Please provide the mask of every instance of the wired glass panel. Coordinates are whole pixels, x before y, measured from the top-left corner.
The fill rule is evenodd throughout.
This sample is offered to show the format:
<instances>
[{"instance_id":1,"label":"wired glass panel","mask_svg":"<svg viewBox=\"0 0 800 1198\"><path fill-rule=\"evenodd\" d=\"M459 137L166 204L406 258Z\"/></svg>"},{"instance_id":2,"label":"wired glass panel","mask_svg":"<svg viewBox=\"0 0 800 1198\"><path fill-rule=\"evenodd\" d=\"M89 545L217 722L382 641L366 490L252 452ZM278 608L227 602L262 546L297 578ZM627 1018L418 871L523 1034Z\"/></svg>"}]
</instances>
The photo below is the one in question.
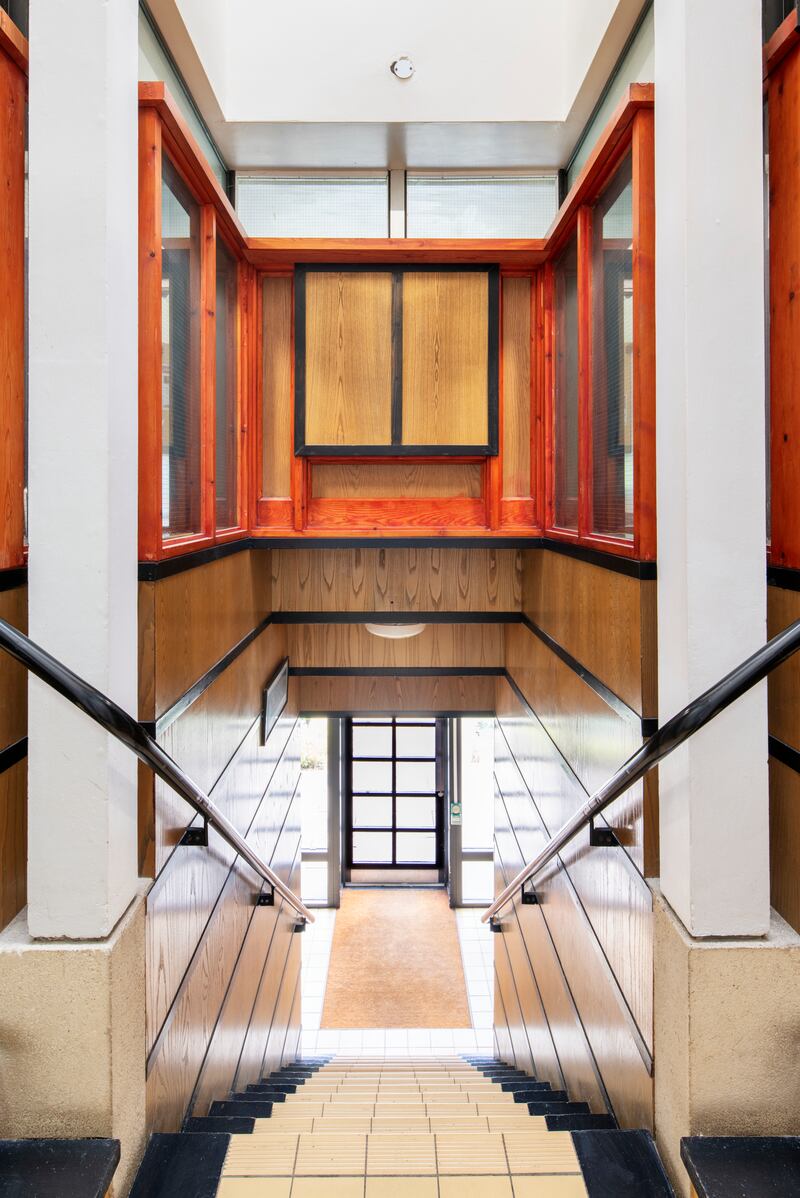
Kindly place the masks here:
<instances>
[{"instance_id":1,"label":"wired glass panel","mask_svg":"<svg viewBox=\"0 0 800 1198\"><path fill-rule=\"evenodd\" d=\"M216 526L219 530L238 526L237 478L238 449L238 263L218 236L216 244L216 438L215 442Z\"/></svg>"},{"instance_id":2,"label":"wired glass panel","mask_svg":"<svg viewBox=\"0 0 800 1198\"><path fill-rule=\"evenodd\" d=\"M388 172L370 176L341 176L236 174L236 206L238 214L250 237L387 237L389 232L389 195Z\"/></svg>"},{"instance_id":3,"label":"wired glass panel","mask_svg":"<svg viewBox=\"0 0 800 1198\"><path fill-rule=\"evenodd\" d=\"M406 236L417 238L542 238L552 223L558 208L558 183L556 174L536 175L496 175L416 174L409 172L406 177Z\"/></svg>"},{"instance_id":4,"label":"wired glass panel","mask_svg":"<svg viewBox=\"0 0 800 1198\"><path fill-rule=\"evenodd\" d=\"M555 326L555 382L553 431L554 435L554 526L569 530L578 530L578 485L579 463L578 440L578 310L577 255L577 239L575 235L556 262L554 270Z\"/></svg>"},{"instance_id":5,"label":"wired glass panel","mask_svg":"<svg viewBox=\"0 0 800 1198\"><path fill-rule=\"evenodd\" d=\"M633 538L634 461L633 452L633 290L632 257L633 215L632 161L628 155L594 208L592 248L593 344L594 370L592 404L592 426L593 532L629 540Z\"/></svg>"},{"instance_id":6,"label":"wired glass panel","mask_svg":"<svg viewBox=\"0 0 800 1198\"><path fill-rule=\"evenodd\" d=\"M162 525L165 538L201 532L200 320L200 209L165 156L162 168Z\"/></svg>"}]
</instances>

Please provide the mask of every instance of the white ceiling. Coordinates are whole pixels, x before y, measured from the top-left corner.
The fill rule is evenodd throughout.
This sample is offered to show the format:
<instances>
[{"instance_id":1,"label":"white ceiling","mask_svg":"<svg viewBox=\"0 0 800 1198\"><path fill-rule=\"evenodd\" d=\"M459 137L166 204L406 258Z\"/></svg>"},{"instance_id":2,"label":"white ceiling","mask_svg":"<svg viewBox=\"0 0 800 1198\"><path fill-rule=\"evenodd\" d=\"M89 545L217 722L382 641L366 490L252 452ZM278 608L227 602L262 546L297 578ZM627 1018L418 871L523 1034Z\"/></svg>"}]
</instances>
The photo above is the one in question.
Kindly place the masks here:
<instances>
[{"instance_id":1,"label":"white ceiling","mask_svg":"<svg viewBox=\"0 0 800 1198\"><path fill-rule=\"evenodd\" d=\"M491 168L564 165L641 11L643 0L493 0L405 0L402 5L383 5L371 0L314 0L282 5L262 0L150 0L151 10L221 150L231 167L344 168L396 167ZM408 53L417 68L411 79L402 83L390 73L391 60Z\"/></svg>"}]
</instances>

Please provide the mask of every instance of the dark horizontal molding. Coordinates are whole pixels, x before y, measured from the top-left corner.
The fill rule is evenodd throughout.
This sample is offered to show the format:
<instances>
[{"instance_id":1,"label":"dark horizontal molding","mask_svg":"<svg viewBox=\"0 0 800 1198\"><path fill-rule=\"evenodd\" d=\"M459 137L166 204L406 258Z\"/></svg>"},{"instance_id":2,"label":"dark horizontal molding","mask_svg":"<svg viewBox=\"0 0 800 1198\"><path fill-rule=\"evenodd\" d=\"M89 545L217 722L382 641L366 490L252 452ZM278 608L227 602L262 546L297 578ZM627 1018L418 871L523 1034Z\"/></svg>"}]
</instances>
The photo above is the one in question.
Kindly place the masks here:
<instances>
[{"instance_id":1,"label":"dark horizontal molding","mask_svg":"<svg viewBox=\"0 0 800 1198\"><path fill-rule=\"evenodd\" d=\"M272 615L264 619L238 642L207 671L169 708L155 722L155 731L157 738L188 709L269 626L272 622Z\"/></svg>"},{"instance_id":2,"label":"dark horizontal molding","mask_svg":"<svg viewBox=\"0 0 800 1198\"><path fill-rule=\"evenodd\" d=\"M800 591L800 569L794 569L789 567L772 565L767 565L767 581L769 585L786 590Z\"/></svg>"},{"instance_id":3,"label":"dark horizontal molding","mask_svg":"<svg viewBox=\"0 0 800 1198\"><path fill-rule=\"evenodd\" d=\"M311 624L418 624L500 624L519 623L522 613L515 611L491 612L429 611L356 611L340 612L312 611L285 611L272 613L273 623L294 625Z\"/></svg>"},{"instance_id":4,"label":"dark horizontal molding","mask_svg":"<svg viewBox=\"0 0 800 1198\"><path fill-rule=\"evenodd\" d=\"M546 549L618 573L641 580L654 580L657 576L656 563L621 556L612 552L552 539L536 533L529 535L468 535L447 537L426 535L321 536L295 535L282 537L266 536L251 536L179 555L157 562L140 562L138 568L139 582L156 582L240 552L255 549L265 550L280 549L324 550L335 549L400 549L435 548L446 550L481 549ZM800 577L800 571L783 571Z\"/></svg>"},{"instance_id":5,"label":"dark horizontal molding","mask_svg":"<svg viewBox=\"0 0 800 1198\"><path fill-rule=\"evenodd\" d=\"M23 566L0 570L0 592L16 589L27 584L28 578L28 570L27 566Z\"/></svg>"},{"instance_id":6,"label":"dark horizontal molding","mask_svg":"<svg viewBox=\"0 0 800 1198\"><path fill-rule=\"evenodd\" d=\"M474 262L470 263L458 263L404 262L389 261L385 262L353 263L336 263L296 262L295 270L304 270L310 273L373 273L388 274L394 271L402 273L486 273L491 269L499 269L499 263Z\"/></svg>"},{"instance_id":7,"label":"dark horizontal molding","mask_svg":"<svg viewBox=\"0 0 800 1198\"><path fill-rule=\"evenodd\" d=\"M28 752L28 738L26 735L4 749L0 750L0 773L4 772L16 765L26 757Z\"/></svg>"},{"instance_id":8,"label":"dark horizontal molding","mask_svg":"<svg viewBox=\"0 0 800 1198\"><path fill-rule=\"evenodd\" d=\"M506 677L506 672L503 666L474 667L293 667L289 666L289 676L302 677L408 677Z\"/></svg>"},{"instance_id":9,"label":"dark horizontal molding","mask_svg":"<svg viewBox=\"0 0 800 1198\"><path fill-rule=\"evenodd\" d=\"M340 458L351 459L365 457L407 458L432 457L445 459L467 457L483 458L497 456L498 450L494 443L482 444L445 444L409 445L391 444L369 445L332 445L306 444L295 448L295 456L310 458Z\"/></svg>"},{"instance_id":10,"label":"dark horizontal molding","mask_svg":"<svg viewBox=\"0 0 800 1198\"><path fill-rule=\"evenodd\" d=\"M524 614L520 618L522 624L575 673L618 715L640 731L643 739L653 735L658 730L658 719L643 717L626 703L613 691L586 667L575 658L562 646Z\"/></svg>"},{"instance_id":11,"label":"dark horizontal molding","mask_svg":"<svg viewBox=\"0 0 800 1198\"><path fill-rule=\"evenodd\" d=\"M657 565L655 561L644 561L619 555L612 552L570 542L546 537L539 537L539 546L561 555L570 557L643 581L651 581L657 579Z\"/></svg>"},{"instance_id":12,"label":"dark horizontal molding","mask_svg":"<svg viewBox=\"0 0 800 1198\"><path fill-rule=\"evenodd\" d=\"M800 773L800 751L799 751L771 734L768 739L769 754L795 772Z\"/></svg>"}]
</instances>

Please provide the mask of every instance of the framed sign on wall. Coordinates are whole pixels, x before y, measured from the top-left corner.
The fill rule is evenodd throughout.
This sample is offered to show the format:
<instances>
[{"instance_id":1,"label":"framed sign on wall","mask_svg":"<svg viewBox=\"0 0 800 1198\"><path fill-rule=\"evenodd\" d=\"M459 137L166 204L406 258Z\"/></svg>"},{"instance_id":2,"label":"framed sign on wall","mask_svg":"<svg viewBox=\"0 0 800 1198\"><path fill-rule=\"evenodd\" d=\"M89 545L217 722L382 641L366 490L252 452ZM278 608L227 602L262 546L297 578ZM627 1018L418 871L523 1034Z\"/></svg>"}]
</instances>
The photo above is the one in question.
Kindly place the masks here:
<instances>
[{"instance_id":1,"label":"framed sign on wall","mask_svg":"<svg viewBox=\"0 0 800 1198\"><path fill-rule=\"evenodd\" d=\"M263 697L262 720L262 745L266 744L268 738L287 704L288 694L289 659L285 658L265 688Z\"/></svg>"}]
</instances>

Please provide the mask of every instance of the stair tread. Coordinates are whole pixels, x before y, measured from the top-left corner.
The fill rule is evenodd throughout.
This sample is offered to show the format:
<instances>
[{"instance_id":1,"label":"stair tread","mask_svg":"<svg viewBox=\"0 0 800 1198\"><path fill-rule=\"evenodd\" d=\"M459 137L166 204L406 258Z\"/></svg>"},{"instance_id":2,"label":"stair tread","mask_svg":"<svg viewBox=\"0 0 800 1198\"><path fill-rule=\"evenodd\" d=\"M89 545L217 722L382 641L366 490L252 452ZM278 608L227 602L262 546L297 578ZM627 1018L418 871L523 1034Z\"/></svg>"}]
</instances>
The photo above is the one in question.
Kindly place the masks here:
<instances>
[{"instance_id":1,"label":"stair tread","mask_svg":"<svg viewBox=\"0 0 800 1198\"><path fill-rule=\"evenodd\" d=\"M231 1137L225 1134L192 1134L188 1135L158 1133L151 1136L129 1198L215 1198Z\"/></svg>"},{"instance_id":2,"label":"stair tread","mask_svg":"<svg viewBox=\"0 0 800 1198\"><path fill-rule=\"evenodd\" d=\"M749 1136L745 1137L687 1137L681 1140L681 1155L699 1198L720 1198L733 1192L744 1198L800 1198L800 1136L770 1137Z\"/></svg>"},{"instance_id":3,"label":"stair tread","mask_svg":"<svg viewBox=\"0 0 800 1198\"><path fill-rule=\"evenodd\" d=\"M182 1131L194 1134L204 1132L213 1133L248 1134L252 1133L256 1121L253 1117L231 1116L204 1116L187 1118Z\"/></svg>"},{"instance_id":4,"label":"stair tread","mask_svg":"<svg viewBox=\"0 0 800 1198\"><path fill-rule=\"evenodd\" d=\"M13 1194L15 1198L101 1198L107 1191L120 1158L119 1140L99 1138L67 1139L34 1139L0 1140L0 1177L2 1181L2 1192Z\"/></svg>"},{"instance_id":5,"label":"stair tread","mask_svg":"<svg viewBox=\"0 0 800 1198\"><path fill-rule=\"evenodd\" d=\"M576 1151L583 1172L589 1198L674 1198L674 1192L667 1178L650 1133L644 1130L594 1131L571 1132Z\"/></svg>"}]
</instances>

